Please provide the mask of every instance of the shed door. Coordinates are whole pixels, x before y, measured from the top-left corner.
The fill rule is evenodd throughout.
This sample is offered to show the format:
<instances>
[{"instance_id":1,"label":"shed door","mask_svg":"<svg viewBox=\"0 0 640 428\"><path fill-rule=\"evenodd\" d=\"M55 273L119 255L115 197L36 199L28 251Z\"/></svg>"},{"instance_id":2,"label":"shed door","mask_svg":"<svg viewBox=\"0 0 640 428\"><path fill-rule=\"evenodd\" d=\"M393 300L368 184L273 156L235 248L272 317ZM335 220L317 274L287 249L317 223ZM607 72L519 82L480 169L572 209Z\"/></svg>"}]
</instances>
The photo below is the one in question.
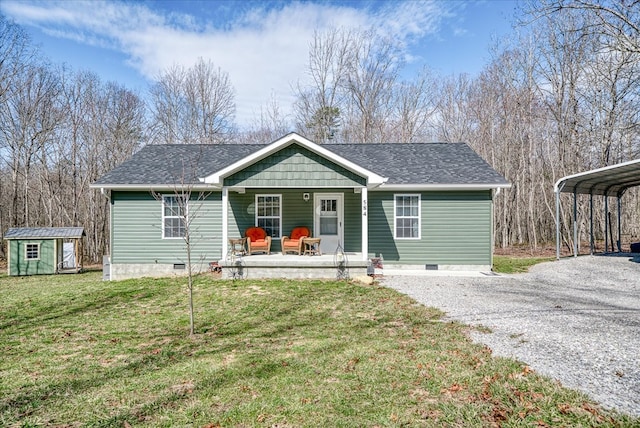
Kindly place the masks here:
<instances>
[{"instance_id":1,"label":"shed door","mask_svg":"<svg viewBox=\"0 0 640 428\"><path fill-rule=\"evenodd\" d=\"M64 250L63 261L63 267L66 269L71 269L76 268L75 253L75 244L72 242L65 242L63 245Z\"/></svg>"},{"instance_id":2,"label":"shed door","mask_svg":"<svg viewBox=\"0 0 640 428\"><path fill-rule=\"evenodd\" d=\"M323 254L331 254L335 251L339 243L344 247L343 238L343 194L336 194L314 193L314 200L315 211L314 220L314 236L321 239L320 248Z\"/></svg>"}]
</instances>

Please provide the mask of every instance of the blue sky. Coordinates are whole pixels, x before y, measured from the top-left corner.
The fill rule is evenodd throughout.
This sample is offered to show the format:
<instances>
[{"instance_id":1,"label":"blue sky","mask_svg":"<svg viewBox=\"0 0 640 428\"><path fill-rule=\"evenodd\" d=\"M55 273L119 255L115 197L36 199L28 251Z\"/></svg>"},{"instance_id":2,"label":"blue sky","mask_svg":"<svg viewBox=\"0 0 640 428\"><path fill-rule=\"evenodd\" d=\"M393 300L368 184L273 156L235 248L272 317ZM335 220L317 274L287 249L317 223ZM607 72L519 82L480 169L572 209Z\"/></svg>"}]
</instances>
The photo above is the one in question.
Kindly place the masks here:
<instances>
[{"instance_id":1,"label":"blue sky","mask_svg":"<svg viewBox=\"0 0 640 428\"><path fill-rule=\"evenodd\" d=\"M237 119L241 126L250 122L271 99L275 98L283 111L287 114L293 100L291 88L297 81L304 82L309 43L315 31L334 27L364 28L372 25L380 31L402 41L406 47L406 77L426 65L439 74L466 73L477 75L490 58L489 49L496 40L511 35L517 4L516 0L454 1L415 0L325 1L248 1L232 0L188 1L117 1L83 0L45 1L1 0L0 12L22 26L52 62L69 64L75 70L87 69L95 72L105 81L115 81L146 96L149 85L162 71L175 64L190 66L200 57L210 60L228 74L236 91Z\"/></svg>"}]
</instances>

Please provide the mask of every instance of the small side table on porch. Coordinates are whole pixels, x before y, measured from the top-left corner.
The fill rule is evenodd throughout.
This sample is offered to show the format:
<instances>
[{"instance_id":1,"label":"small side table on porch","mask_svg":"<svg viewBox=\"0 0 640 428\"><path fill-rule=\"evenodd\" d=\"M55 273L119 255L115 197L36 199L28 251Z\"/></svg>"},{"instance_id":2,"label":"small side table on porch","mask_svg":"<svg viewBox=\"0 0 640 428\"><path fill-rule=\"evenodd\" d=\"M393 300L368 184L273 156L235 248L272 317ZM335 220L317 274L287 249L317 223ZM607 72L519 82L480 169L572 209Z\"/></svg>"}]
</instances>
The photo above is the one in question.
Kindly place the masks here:
<instances>
[{"instance_id":1,"label":"small side table on porch","mask_svg":"<svg viewBox=\"0 0 640 428\"><path fill-rule=\"evenodd\" d=\"M303 238L304 255L321 255L320 244L322 238Z\"/></svg>"},{"instance_id":2,"label":"small side table on porch","mask_svg":"<svg viewBox=\"0 0 640 428\"><path fill-rule=\"evenodd\" d=\"M245 238L229 239L229 251L231 254L238 255L246 255L246 236Z\"/></svg>"}]
</instances>

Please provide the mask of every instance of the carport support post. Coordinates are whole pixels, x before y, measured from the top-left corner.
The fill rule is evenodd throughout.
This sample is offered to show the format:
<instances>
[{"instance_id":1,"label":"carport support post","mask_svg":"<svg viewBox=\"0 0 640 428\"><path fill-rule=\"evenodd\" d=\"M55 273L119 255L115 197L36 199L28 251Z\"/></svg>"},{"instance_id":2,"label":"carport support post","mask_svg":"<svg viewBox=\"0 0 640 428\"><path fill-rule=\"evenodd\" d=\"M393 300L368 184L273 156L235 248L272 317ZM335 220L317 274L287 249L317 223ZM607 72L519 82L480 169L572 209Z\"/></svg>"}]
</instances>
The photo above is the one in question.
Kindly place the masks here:
<instances>
[{"instance_id":1,"label":"carport support post","mask_svg":"<svg viewBox=\"0 0 640 428\"><path fill-rule=\"evenodd\" d=\"M576 190L574 190L573 205L573 219L574 251L574 257L577 257L578 253L578 244L577 240L578 236L577 231L577 194Z\"/></svg>"},{"instance_id":2,"label":"carport support post","mask_svg":"<svg viewBox=\"0 0 640 428\"><path fill-rule=\"evenodd\" d=\"M617 208L618 220L618 240L617 242L618 252L622 252L621 231L622 231L621 224L621 198L618 194L617 199Z\"/></svg>"},{"instance_id":3,"label":"carport support post","mask_svg":"<svg viewBox=\"0 0 640 428\"><path fill-rule=\"evenodd\" d=\"M609 236L608 231L609 224L608 207L608 197L609 196L605 195L604 198L605 216L604 214L605 226L605 246L604 253L608 252L608 240Z\"/></svg>"},{"instance_id":4,"label":"carport support post","mask_svg":"<svg viewBox=\"0 0 640 428\"><path fill-rule=\"evenodd\" d=\"M561 188L557 188L556 191L556 255L558 261L560 258L560 196Z\"/></svg>"},{"instance_id":5,"label":"carport support post","mask_svg":"<svg viewBox=\"0 0 640 428\"><path fill-rule=\"evenodd\" d=\"M593 255L594 253L594 241L593 220L593 195L591 192L590 197L590 254Z\"/></svg>"}]
</instances>

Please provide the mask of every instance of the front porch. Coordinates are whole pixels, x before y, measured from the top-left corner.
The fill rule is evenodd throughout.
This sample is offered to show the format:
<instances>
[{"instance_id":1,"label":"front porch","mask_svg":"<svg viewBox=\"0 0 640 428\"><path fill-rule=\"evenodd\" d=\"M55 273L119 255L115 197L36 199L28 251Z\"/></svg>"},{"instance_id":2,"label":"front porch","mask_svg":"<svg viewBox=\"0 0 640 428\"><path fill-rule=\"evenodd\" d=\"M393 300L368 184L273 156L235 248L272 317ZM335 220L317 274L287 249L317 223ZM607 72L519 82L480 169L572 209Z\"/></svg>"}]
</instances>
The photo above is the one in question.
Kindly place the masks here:
<instances>
[{"instance_id":1,"label":"front porch","mask_svg":"<svg viewBox=\"0 0 640 428\"><path fill-rule=\"evenodd\" d=\"M363 260L363 253L347 253L340 269L334 254L310 255L303 255L274 253L269 255L253 255L237 256L233 258L222 259L218 263L222 270L223 278L245 278L252 279L275 278L312 278L333 279L347 277L351 278L367 275L368 260Z\"/></svg>"}]
</instances>

